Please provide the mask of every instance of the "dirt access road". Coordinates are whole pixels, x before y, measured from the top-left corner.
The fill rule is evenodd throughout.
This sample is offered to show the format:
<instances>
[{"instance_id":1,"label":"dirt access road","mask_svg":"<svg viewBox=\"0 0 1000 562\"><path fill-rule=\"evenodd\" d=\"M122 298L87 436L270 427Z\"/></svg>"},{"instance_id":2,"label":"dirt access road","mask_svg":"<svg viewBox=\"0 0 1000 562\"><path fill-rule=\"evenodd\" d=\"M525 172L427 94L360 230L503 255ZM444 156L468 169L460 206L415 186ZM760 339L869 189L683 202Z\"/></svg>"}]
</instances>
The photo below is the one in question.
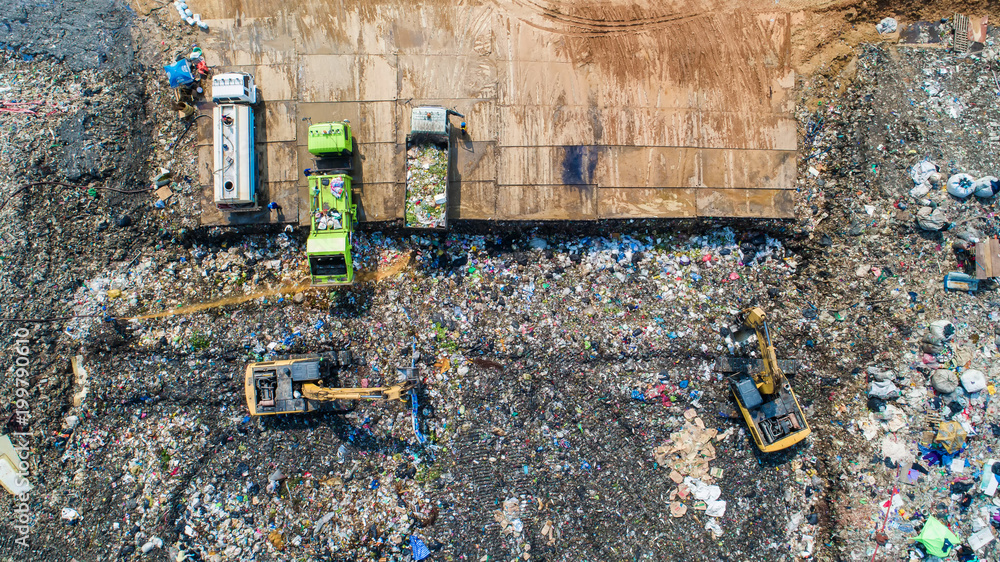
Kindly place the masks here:
<instances>
[{"instance_id":1,"label":"dirt access road","mask_svg":"<svg viewBox=\"0 0 1000 562\"><path fill-rule=\"evenodd\" d=\"M300 170L309 166L304 133L310 122L348 118L352 123L361 158L356 180L366 220L391 220L401 217L403 152L411 105L440 104L465 113L470 133L456 140L450 215L454 219L561 220L608 218L722 216L791 217L795 170L796 138L794 116L793 28L805 9L828 9L830 2L537 2L522 0L393 3L249 0L240 2L199 0L196 6L212 28L201 45L215 71L238 70L255 74L265 102L260 152L267 189L277 193L306 185ZM209 120L201 120L202 184L211 184Z\"/></svg>"}]
</instances>

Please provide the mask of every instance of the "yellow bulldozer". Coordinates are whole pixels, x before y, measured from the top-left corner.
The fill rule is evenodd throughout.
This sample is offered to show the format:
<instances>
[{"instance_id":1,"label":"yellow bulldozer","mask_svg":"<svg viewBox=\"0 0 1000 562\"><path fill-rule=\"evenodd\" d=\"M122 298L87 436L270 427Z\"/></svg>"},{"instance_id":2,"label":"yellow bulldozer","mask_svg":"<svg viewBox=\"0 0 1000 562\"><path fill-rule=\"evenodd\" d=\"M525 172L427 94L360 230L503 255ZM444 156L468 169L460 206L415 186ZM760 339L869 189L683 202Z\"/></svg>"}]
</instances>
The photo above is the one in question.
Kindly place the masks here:
<instances>
[{"instance_id":1,"label":"yellow bulldozer","mask_svg":"<svg viewBox=\"0 0 1000 562\"><path fill-rule=\"evenodd\" d=\"M719 357L716 362L716 370L735 373L729 377L730 386L739 408L759 449L764 452L773 452L785 449L805 439L812 431L785 375L785 369L791 370L797 368L796 362L778 361L771 339L764 311L756 306L745 311L745 324L755 332L761 356L760 360Z\"/></svg>"},{"instance_id":2,"label":"yellow bulldozer","mask_svg":"<svg viewBox=\"0 0 1000 562\"><path fill-rule=\"evenodd\" d=\"M245 373L245 391L248 409L252 416L284 414L298 414L316 411L337 410L339 401L372 400L405 400L404 395L414 387L416 382L416 368L398 369L405 380L392 386L352 388L330 387L323 386L325 380L332 380L333 369L350 365L351 355L346 352L323 354L314 354L278 360L253 363L247 366Z\"/></svg>"}]
</instances>

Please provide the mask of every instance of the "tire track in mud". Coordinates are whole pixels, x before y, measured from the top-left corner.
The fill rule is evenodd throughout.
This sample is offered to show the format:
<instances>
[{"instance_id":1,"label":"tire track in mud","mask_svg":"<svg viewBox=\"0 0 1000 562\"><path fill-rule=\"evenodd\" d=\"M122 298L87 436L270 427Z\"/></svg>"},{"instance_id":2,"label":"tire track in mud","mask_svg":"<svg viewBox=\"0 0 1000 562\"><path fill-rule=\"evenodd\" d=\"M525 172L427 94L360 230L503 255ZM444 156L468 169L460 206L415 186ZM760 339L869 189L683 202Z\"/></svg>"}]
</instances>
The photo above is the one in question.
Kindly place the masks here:
<instances>
[{"instance_id":1,"label":"tire track in mud","mask_svg":"<svg viewBox=\"0 0 1000 562\"><path fill-rule=\"evenodd\" d=\"M816 12L829 11L841 5L837 0L792 2L779 5L762 2L760 7L740 5L727 9L721 9L717 6L707 5L697 9L649 16L623 17L616 13L629 9L634 12L641 12L649 8L631 4L609 5L584 5L574 2L531 0L494 0L494 6L503 10L511 17L537 29L569 36L598 36L634 33L670 26L713 15L742 15L755 16L763 14L783 14L804 10ZM585 9L595 12L597 16L575 15L569 11L579 12ZM539 23L536 18L540 18L552 24Z\"/></svg>"},{"instance_id":2,"label":"tire track in mud","mask_svg":"<svg viewBox=\"0 0 1000 562\"><path fill-rule=\"evenodd\" d=\"M505 6L499 0L495 0L498 8L504 8L514 17L527 25L542 30L563 35L580 36L600 36L613 34L632 33L683 22L706 15L708 12L673 14L631 19L611 19L576 16L542 4L533 0L509 0L511 5ZM517 13L526 10L552 22L554 27L535 22ZM580 31L568 32L557 27L560 25Z\"/></svg>"},{"instance_id":3,"label":"tire track in mud","mask_svg":"<svg viewBox=\"0 0 1000 562\"><path fill-rule=\"evenodd\" d=\"M675 9L671 6L598 3L580 5L554 0L493 0L497 10L510 20L523 23L523 27L550 33L558 37L549 40L558 56L564 57L580 67L596 63L624 87L635 82L664 82L675 92L700 91L709 92L701 109L714 110L725 108L728 113L740 116L737 123L719 123L724 128L733 128L732 134L740 137L742 131L755 130L760 124L759 115L768 120L772 113L771 98L775 81L784 74L788 61L790 20L787 15L770 18L770 23L759 14L781 14L789 7L753 6L737 11L709 0L701 10ZM741 146L749 141L739 140Z\"/></svg>"}]
</instances>

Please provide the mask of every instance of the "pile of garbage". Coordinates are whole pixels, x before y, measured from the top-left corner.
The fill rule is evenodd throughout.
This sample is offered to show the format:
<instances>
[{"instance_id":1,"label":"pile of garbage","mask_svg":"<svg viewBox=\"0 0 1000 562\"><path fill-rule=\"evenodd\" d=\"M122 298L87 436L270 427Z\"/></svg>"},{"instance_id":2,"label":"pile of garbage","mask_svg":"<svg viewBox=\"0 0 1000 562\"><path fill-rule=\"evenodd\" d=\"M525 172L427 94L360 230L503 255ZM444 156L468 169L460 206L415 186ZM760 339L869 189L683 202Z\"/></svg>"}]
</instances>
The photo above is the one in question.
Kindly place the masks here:
<instances>
[{"instance_id":1,"label":"pile of garbage","mask_svg":"<svg viewBox=\"0 0 1000 562\"><path fill-rule=\"evenodd\" d=\"M446 225L449 154L446 147L430 142L426 142L411 147L407 150L406 177L405 227L442 228Z\"/></svg>"},{"instance_id":2,"label":"pile of garbage","mask_svg":"<svg viewBox=\"0 0 1000 562\"><path fill-rule=\"evenodd\" d=\"M950 490L952 501L957 502L958 513L944 513L916 498L894 497L892 506L885 506L883 527L888 526L887 537L895 538L893 531L915 530L924 520L920 513L937 512L939 518L949 523L951 531L963 533L973 551L978 551L995 539L986 522L997 516L995 526L1000 530L1000 508L986 499L994 496L998 481L993 473L990 443L1000 420L1000 410L991 403L996 390L991 380L999 374L994 361L1000 339L974 337L982 346L970 341L968 333L960 333L950 321L940 320L931 323L919 340L919 346L902 359L910 367L907 374L898 377L892 370L868 369L872 380L868 403L869 415L857 423L867 441L880 437L881 450L886 466L896 470L898 488L905 492L911 487L923 488L929 486ZM961 516L978 502L974 487L983 495L983 505L969 514L980 513L970 521ZM904 438L904 428L918 435L915 440ZM959 547L962 541L952 537L950 546ZM925 521L925 531L930 528L932 518ZM984 442L975 437L981 435L988 439Z\"/></svg>"},{"instance_id":3,"label":"pile of garbage","mask_svg":"<svg viewBox=\"0 0 1000 562\"><path fill-rule=\"evenodd\" d=\"M910 173L915 186L908 193L920 207L916 214L916 220L919 227L927 231L939 231L951 226L947 214L941 204L942 190L961 201L973 195L983 200L993 198L1000 190L1000 178L991 175L983 176L978 179L969 174L961 172L953 174L946 180L935 163L929 160L923 160L912 166ZM978 240L965 240L973 245Z\"/></svg>"},{"instance_id":4,"label":"pile of garbage","mask_svg":"<svg viewBox=\"0 0 1000 562\"><path fill-rule=\"evenodd\" d=\"M821 266L809 265L830 298L843 295L841 302L820 309L815 316L824 333L814 343L828 348L837 371L828 398L833 416L814 427L814 439L831 443L827 460L819 462L818 478L840 478L840 491L817 494L805 471L806 491L800 498L804 506L789 526L789 546L807 559L832 545L844 559L956 557L960 560L991 559L997 547L994 538L1000 526L1000 503L995 501L992 444L1000 433L1000 417L994 401L1000 322L995 280L976 278L975 247L1000 234L995 212L999 186L990 142L1000 115L994 105L977 103L979 96L996 97L996 84L982 77L990 61L945 50L867 46L852 63L858 74L846 97L802 118L806 135L802 211L807 216L800 234L818 242ZM849 323L864 336L847 343L837 325Z\"/></svg>"},{"instance_id":5,"label":"pile of garbage","mask_svg":"<svg viewBox=\"0 0 1000 562\"><path fill-rule=\"evenodd\" d=\"M693 501L693 510L702 511L710 518L705 527L716 539L722 536L723 530L717 520L725 514L726 502L720 499L722 488L713 484L714 478L721 478L725 472L721 469L710 469L709 462L716 458L715 449L710 442L714 439L721 441L733 434L732 428L721 434L715 428L706 428L704 422L693 408L684 412L685 424L681 429L670 434L670 442L654 449L654 457L657 463L670 469L670 479L677 485L677 489L670 492L670 514L674 517L681 517L689 510L685 500Z\"/></svg>"},{"instance_id":6,"label":"pile of garbage","mask_svg":"<svg viewBox=\"0 0 1000 562\"><path fill-rule=\"evenodd\" d=\"M359 260L376 270L395 256L415 255L407 268L353 292L310 291L297 285L305 266L298 235L244 235L235 243L225 236L199 235L188 248L165 246L87 280L74 297L79 318L69 323L63 338L87 349L88 392L71 415L79 418L60 450L64 471L102 476L109 466L123 466L124 474L64 483L92 495L116 481L124 512L140 531L116 530L104 551L115 555L114 543L236 560L297 555L405 556L419 540L433 555L455 559L503 552L515 557L548 557L557 552L593 553L588 535L615 536L635 519L652 523L682 504L687 514L675 520L714 543L752 558L753 539L734 531L783 506L782 482L754 460L742 422L715 414L728 408L728 388L712 370L715 354L726 352L719 335L736 311L725 294L767 299L796 274L796 256L772 236L723 228L696 233L654 232L600 236L541 231L504 236L452 233L442 237L358 233ZM411 411L398 404L359 404L353 413L292 420L253 419L247 416L241 376L246 363L347 346L360 360L340 377L346 386L376 386L395 380L395 367L415 362L423 384L416 419L426 444L416 438ZM52 506L76 510L78 529L89 529L107 519L69 498ZM639 537L611 541L612 552L657 551L659 543ZM726 508L730 497L743 498L753 490L770 490L750 507ZM795 326L785 311L775 309L775 325ZM612 518L592 518L577 511L582 502L590 513L600 508ZM790 348L799 337L794 327L780 330ZM662 495L664 504L645 501L651 489Z\"/></svg>"}]
</instances>

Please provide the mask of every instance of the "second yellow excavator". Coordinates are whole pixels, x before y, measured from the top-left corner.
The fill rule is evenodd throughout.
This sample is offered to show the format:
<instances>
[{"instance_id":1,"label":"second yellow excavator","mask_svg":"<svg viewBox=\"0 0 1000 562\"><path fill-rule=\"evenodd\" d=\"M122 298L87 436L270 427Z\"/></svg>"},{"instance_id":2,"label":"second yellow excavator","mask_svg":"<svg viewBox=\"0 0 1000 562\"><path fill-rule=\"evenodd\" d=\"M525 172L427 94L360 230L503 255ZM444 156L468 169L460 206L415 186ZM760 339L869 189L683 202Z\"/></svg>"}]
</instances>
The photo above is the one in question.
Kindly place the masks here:
<instances>
[{"instance_id":1,"label":"second yellow excavator","mask_svg":"<svg viewBox=\"0 0 1000 562\"><path fill-rule=\"evenodd\" d=\"M764 452L773 452L787 448L805 439L811 431L795 395L784 374L772 343L764 311L757 307L745 310L746 316L745 323L755 331L761 355L760 361L745 362L739 367L733 367L739 362L721 357L717 362L717 369L736 373L729 378L731 388L742 414L759 449Z\"/></svg>"},{"instance_id":2,"label":"second yellow excavator","mask_svg":"<svg viewBox=\"0 0 1000 562\"><path fill-rule=\"evenodd\" d=\"M340 353L333 353L326 356L314 355L289 359L254 363L247 366L245 373L245 391L248 409L252 416L283 414L293 414L336 409L335 404L339 401L368 400L404 400L404 395L416 385L415 368L399 369L406 380L391 386L350 388L328 387L323 386L323 379L329 379L333 368L350 364L350 354Z\"/></svg>"}]
</instances>

